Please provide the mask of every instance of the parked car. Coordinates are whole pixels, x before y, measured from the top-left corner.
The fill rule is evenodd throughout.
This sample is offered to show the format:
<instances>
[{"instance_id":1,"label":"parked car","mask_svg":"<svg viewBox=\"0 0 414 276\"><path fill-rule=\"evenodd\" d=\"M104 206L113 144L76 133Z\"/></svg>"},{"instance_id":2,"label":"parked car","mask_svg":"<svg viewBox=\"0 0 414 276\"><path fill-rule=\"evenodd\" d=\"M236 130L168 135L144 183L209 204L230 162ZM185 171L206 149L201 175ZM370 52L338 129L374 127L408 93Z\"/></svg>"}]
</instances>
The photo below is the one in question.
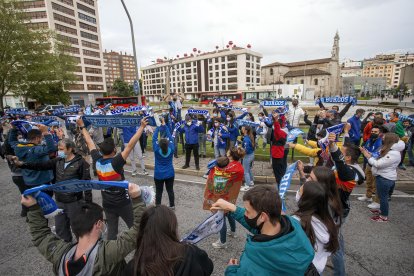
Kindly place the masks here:
<instances>
[{"instance_id":1,"label":"parked car","mask_svg":"<svg viewBox=\"0 0 414 276\"><path fill-rule=\"evenodd\" d=\"M37 113L49 113L56 109L63 108L64 108L64 105L42 105L35 109L36 114Z\"/></svg>"}]
</instances>

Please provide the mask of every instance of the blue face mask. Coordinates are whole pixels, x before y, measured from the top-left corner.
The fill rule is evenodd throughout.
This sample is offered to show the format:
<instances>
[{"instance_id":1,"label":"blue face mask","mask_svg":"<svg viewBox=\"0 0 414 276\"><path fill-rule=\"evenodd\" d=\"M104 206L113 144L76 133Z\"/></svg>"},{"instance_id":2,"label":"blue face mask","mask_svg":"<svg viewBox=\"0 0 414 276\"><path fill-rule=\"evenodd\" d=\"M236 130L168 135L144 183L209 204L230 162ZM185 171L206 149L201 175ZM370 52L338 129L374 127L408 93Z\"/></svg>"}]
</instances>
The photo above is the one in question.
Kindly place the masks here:
<instances>
[{"instance_id":1,"label":"blue face mask","mask_svg":"<svg viewBox=\"0 0 414 276\"><path fill-rule=\"evenodd\" d=\"M65 151L58 151L58 157L65 159L66 159L67 156L66 155L64 152Z\"/></svg>"}]
</instances>

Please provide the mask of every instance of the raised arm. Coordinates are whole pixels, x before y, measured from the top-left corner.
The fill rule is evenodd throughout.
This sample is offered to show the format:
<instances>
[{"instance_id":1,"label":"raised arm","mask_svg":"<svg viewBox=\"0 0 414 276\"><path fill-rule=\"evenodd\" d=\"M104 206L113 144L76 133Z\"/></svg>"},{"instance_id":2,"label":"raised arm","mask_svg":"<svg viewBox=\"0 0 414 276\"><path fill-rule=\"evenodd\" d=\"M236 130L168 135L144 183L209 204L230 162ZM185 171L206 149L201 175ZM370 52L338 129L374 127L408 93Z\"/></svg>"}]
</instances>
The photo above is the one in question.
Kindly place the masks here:
<instances>
[{"instance_id":1,"label":"raised arm","mask_svg":"<svg viewBox=\"0 0 414 276\"><path fill-rule=\"evenodd\" d=\"M128 160L127 159L130 153L133 149L141 136L144 130L144 129L148 123L148 119L144 118L141 120L141 124L139 129L138 130L131 139L121 154L124 160Z\"/></svg>"},{"instance_id":2,"label":"raised arm","mask_svg":"<svg viewBox=\"0 0 414 276\"><path fill-rule=\"evenodd\" d=\"M340 119L341 118L349 111L349 110L352 105L352 102L349 103L340 111L338 115Z\"/></svg>"},{"instance_id":3,"label":"raised arm","mask_svg":"<svg viewBox=\"0 0 414 276\"><path fill-rule=\"evenodd\" d=\"M96 149L95 143L93 141L90 135L88 130L86 128L82 119L83 118L78 118L76 122L79 127L80 127L82 135L83 135L87 145L89 149L89 151Z\"/></svg>"},{"instance_id":4,"label":"raised arm","mask_svg":"<svg viewBox=\"0 0 414 276\"><path fill-rule=\"evenodd\" d=\"M162 125L156 128L153 134L152 142L153 148L153 152L155 152L159 150L158 140L159 132L161 127L166 126L162 124ZM163 120L162 123L164 122Z\"/></svg>"}]
</instances>

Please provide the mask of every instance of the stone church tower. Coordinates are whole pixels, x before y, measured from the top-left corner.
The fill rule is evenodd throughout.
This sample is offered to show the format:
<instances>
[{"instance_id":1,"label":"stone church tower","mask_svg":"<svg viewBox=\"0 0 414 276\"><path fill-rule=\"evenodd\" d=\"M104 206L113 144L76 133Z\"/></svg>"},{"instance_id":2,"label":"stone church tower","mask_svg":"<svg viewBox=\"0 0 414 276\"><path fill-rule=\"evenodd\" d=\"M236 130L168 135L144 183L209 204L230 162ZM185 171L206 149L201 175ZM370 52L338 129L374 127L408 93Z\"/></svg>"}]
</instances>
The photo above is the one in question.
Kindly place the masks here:
<instances>
[{"instance_id":1,"label":"stone church tower","mask_svg":"<svg viewBox=\"0 0 414 276\"><path fill-rule=\"evenodd\" d=\"M340 75L339 54L339 48L340 50L339 43L340 38L338 32L339 31L337 31L334 37L334 41L331 53L331 61L329 65L329 71L331 74L331 82L329 86L331 91L330 90L332 96L336 96L341 94Z\"/></svg>"}]
</instances>

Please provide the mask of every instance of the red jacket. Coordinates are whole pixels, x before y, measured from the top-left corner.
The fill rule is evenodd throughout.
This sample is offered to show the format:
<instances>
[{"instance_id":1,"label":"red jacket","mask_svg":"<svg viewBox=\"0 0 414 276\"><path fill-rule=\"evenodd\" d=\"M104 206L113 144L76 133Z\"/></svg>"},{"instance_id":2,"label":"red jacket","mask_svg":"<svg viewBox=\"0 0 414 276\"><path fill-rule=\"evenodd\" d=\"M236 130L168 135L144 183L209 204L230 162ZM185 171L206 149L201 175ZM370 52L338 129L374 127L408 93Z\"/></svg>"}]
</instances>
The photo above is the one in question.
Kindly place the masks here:
<instances>
[{"instance_id":1,"label":"red jacket","mask_svg":"<svg viewBox=\"0 0 414 276\"><path fill-rule=\"evenodd\" d=\"M370 137L373 124L372 120L371 122L368 122L363 131L363 141L366 142Z\"/></svg>"},{"instance_id":2,"label":"red jacket","mask_svg":"<svg viewBox=\"0 0 414 276\"><path fill-rule=\"evenodd\" d=\"M278 121L274 121L274 136L272 137L271 154L272 158L283 158L284 156L284 147L286 143L287 133L282 130Z\"/></svg>"}]
</instances>

